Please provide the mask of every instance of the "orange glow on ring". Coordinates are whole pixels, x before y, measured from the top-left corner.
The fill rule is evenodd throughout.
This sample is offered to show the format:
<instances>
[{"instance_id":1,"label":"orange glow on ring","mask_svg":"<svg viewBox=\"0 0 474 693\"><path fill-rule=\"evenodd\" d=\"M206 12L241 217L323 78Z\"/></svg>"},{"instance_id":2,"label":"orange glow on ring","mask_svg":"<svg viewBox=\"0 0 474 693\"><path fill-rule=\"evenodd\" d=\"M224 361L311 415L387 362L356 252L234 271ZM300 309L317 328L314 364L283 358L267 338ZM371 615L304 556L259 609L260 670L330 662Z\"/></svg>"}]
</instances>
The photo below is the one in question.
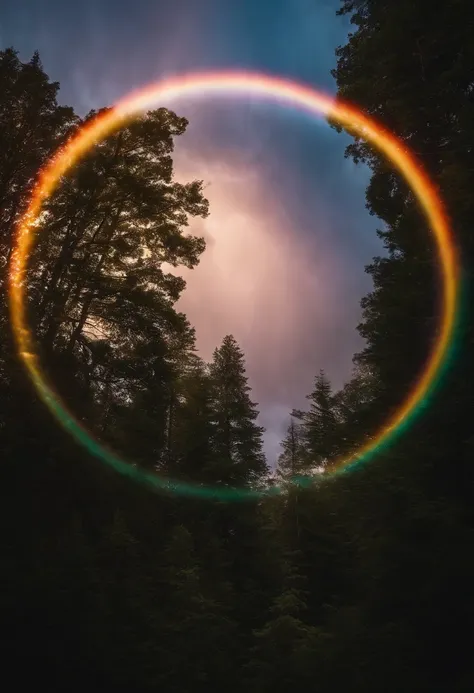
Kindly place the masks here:
<instances>
[{"instance_id":1,"label":"orange glow on ring","mask_svg":"<svg viewBox=\"0 0 474 693\"><path fill-rule=\"evenodd\" d=\"M370 442L346 458L337 461L335 468L340 469L374 451L384 440L403 424L425 397L445 360L453 338L459 293L459 265L456 247L444 208L434 186L413 155L399 139L351 105L337 101L310 88L284 79L254 73L234 72L220 72L185 75L145 87L120 101L114 108L83 127L46 164L41 171L27 210L18 225L10 266L9 296L11 320L19 354L34 384L44 401L59 419L58 409L67 409L41 370L26 316L26 275L28 260L35 238L34 223L40 213L43 203L53 194L60 180L90 149L93 145L119 128L135 115L157 106L160 101L192 96L219 94L241 94L269 98L309 112L329 117L371 144L391 161L402 174L416 196L428 221L437 245L441 286L441 312L435 344L416 383L398 409ZM82 426L70 415L76 426Z\"/></svg>"}]
</instances>

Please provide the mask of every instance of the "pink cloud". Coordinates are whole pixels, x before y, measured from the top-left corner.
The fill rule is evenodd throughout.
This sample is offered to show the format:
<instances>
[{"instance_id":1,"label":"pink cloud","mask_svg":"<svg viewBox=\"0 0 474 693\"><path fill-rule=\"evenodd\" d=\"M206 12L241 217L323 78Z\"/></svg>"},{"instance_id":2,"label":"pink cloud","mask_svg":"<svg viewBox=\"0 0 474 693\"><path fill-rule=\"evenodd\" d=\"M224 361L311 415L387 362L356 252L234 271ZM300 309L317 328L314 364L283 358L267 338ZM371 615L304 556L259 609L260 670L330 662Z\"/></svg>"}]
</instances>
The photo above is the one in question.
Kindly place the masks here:
<instances>
[{"instance_id":1,"label":"pink cloud","mask_svg":"<svg viewBox=\"0 0 474 693\"><path fill-rule=\"evenodd\" d=\"M189 231L206 237L207 247L197 268L193 270L181 269L179 273L187 280L187 287L178 304L196 328L198 349L205 359L210 359L213 350L227 333L232 333L244 349L254 399L260 403L261 421L268 428L267 451L271 457L276 453L280 432L292 407L301 405L311 385L312 376L324 363L330 343L334 344L337 312L341 290L338 280L342 273L340 262L331 246L322 204L320 217L315 218L313 235L293 226L291 211L292 200L282 199L280 192L271 189L265 179L265 166L249 166L238 153L221 161L205 148L202 152L177 151L175 155L177 180L202 179L207 185L205 193L210 203L210 216L205 220L192 220Z\"/></svg>"},{"instance_id":2,"label":"pink cloud","mask_svg":"<svg viewBox=\"0 0 474 693\"><path fill-rule=\"evenodd\" d=\"M308 238L303 239L293 227L290 213L285 208L285 200L278 200L278 193L267 188L261 171L242 167L227 160L225 164L201 160L193 153L192 159L180 153L177 159L177 178L182 181L201 177L208 185L205 191L210 203L210 216L205 220L191 221L190 232L204 235L208 245L197 269L180 271L188 283L178 306L186 312L197 329L199 347L206 359L225 334L232 332L247 351L249 364L256 355L267 358L266 368L281 368L279 353L284 359L297 352L298 338L309 327L308 318L322 325L331 320L336 294L331 287L337 262L330 249L315 237L312 248L308 247Z\"/></svg>"}]
</instances>

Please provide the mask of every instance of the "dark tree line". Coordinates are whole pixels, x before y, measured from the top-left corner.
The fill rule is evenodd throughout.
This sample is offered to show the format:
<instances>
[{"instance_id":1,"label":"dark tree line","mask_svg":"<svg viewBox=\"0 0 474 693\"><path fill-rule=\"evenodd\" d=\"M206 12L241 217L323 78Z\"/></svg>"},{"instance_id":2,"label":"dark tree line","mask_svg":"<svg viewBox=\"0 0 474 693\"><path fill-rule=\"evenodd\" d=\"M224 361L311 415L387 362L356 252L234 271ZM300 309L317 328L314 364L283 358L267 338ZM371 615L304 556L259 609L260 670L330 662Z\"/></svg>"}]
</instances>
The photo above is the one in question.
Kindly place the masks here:
<instances>
[{"instance_id":1,"label":"dark tree line","mask_svg":"<svg viewBox=\"0 0 474 693\"><path fill-rule=\"evenodd\" d=\"M401 440L364 468L328 480L323 473L331 461L370 438L413 381L433 339L438 314L435 255L429 232L409 190L386 162L359 140L348 146L347 155L368 163L372 170L366 205L381 221L386 253L367 268L375 288L362 302L363 351L355 356L353 378L336 393L322 370L314 379L306 411L293 410L275 474L267 466L241 348L229 334L207 364L196 353L194 329L175 305L185 285L182 279L164 271L163 263L195 267L205 249L203 240L187 233L188 218L210 214L201 181L178 183L173 176L173 142L185 131L188 121L165 109L151 111L98 145L62 182L46 206L28 276L29 312L42 362L73 411L96 436L139 467L185 481L223 488L265 489L280 483L285 492L242 504L158 494L122 478L77 447L51 419L19 366L8 324L6 280L15 227L42 162L85 120L56 102L59 85L49 80L37 55L24 64L12 48L0 53L0 218L1 280L0 414L1 658L5 689L20 690L33 683L53 690L106 689L185 691L333 691L462 693L473 690L473 440L471 416L474 387L472 317L467 299L454 362L432 403ZM336 82L340 93L399 134L419 156L445 196L462 253L468 293L473 254L470 220L473 211L474 7L468 0L428 1L344 0L340 12L351 16L355 29L337 53Z\"/></svg>"}]
</instances>

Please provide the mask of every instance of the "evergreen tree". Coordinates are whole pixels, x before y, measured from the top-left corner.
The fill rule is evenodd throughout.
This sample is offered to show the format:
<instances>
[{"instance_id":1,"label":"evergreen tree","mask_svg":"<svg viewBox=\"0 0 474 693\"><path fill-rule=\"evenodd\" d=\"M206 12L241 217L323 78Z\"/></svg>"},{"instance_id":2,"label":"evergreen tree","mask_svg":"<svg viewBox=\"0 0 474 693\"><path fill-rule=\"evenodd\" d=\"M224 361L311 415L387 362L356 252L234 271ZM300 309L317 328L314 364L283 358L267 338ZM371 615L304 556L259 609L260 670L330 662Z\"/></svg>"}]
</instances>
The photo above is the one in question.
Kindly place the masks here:
<instances>
[{"instance_id":1,"label":"evergreen tree","mask_svg":"<svg viewBox=\"0 0 474 693\"><path fill-rule=\"evenodd\" d=\"M17 53L12 47L0 52L0 329L3 337L0 346L0 416L3 422L9 420L12 427L24 414L25 399L29 393L17 361L9 326L6 283L15 225L24 209L40 168L44 161L64 140L66 136L75 126L78 120L71 108L57 105L59 83L50 81L44 71L37 53L27 62L20 61Z\"/></svg>"},{"instance_id":2,"label":"evergreen tree","mask_svg":"<svg viewBox=\"0 0 474 693\"><path fill-rule=\"evenodd\" d=\"M38 293L36 312L43 343L47 346L60 345L69 353L84 352L95 331L106 335L117 348L126 346L133 336L138 343L142 334L164 341L163 330L179 329L182 318L171 308L185 286L183 279L162 271L162 263L195 265L204 247L203 239L183 234L189 216L207 216L207 203L201 195L202 184L198 180L186 185L173 181L172 161L173 137L183 133L187 122L162 108L143 116L116 134L97 145L79 165L45 206L42 232L31 281L33 294ZM44 263L45 256L55 258L55 262ZM85 121L92 119L97 115L92 112Z\"/></svg>"},{"instance_id":3,"label":"evergreen tree","mask_svg":"<svg viewBox=\"0 0 474 693\"><path fill-rule=\"evenodd\" d=\"M310 402L310 409L306 412L295 410L292 415L301 421L303 436L308 458L308 469L314 470L326 466L328 462L338 451L338 431L334 397L330 383L322 370L316 377L313 391L306 397Z\"/></svg>"},{"instance_id":4,"label":"evergreen tree","mask_svg":"<svg viewBox=\"0 0 474 693\"><path fill-rule=\"evenodd\" d=\"M216 453L219 459L219 466L222 476L222 482L238 486L248 485L253 486L261 484L268 474L268 469L262 447L262 438L263 428L254 423L259 414L249 396L250 387L245 372L244 355L233 337L229 335L224 338L221 346L215 350L210 368L214 389L214 418L216 427L215 436Z\"/></svg>"},{"instance_id":5,"label":"evergreen tree","mask_svg":"<svg viewBox=\"0 0 474 693\"><path fill-rule=\"evenodd\" d=\"M148 113L96 146L66 179L45 206L40 238L31 264L30 287L40 346L46 368L54 368L54 379L60 391L65 391L76 412L92 427L96 435L119 446L140 463L156 468L171 452L170 432L176 403L176 383L194 345L194 332L185 316L175 310L174 305L185 285L182 279L164 271L163 264L195 266L204 247L204 240L185 233L189 216L207 216L208 209L200 181L182 184L173 180L172 160L173 138L184 132L188 122L163 108ZM128 416L131 401L138 416ZM133 428L141 435L134 442ZM85 122L97 115L91 112Z\"/></svg>"},{"instance_id":6,"label":"evergreen tree","mask_svg":"<svg viewBox=\"0 0 474 693\"><path fill-rule=\"evenodd\" d=\"M473 50L470 36L474 19L473 6L469 0L412 3L407 0L392 3L387 0L344 0L339 13L348 14L357 29L337 51L338 63L334 72L339 94L378 119L411 147L437 185L446 203L461 254L466 294L461 328L458 332L456 366L451 368L444 382L445 387L421 420L416 432L417 440L423 437L440 490L448 485L457 497L464 496L466 505L472 507L474 483L466 433L470 428L468 412L473 408L473 391L469 384L473 379L471 290L474 250L471 230L473 173L472 161L473 135L470 125L474 111L472 80ZM347 150L347 155L369 164L373 174L367 192L367 204L370 212L382 220L384 227L379 233L386 248L385 256L374 259L367 269L374 282L374 289L363 301L363 318L360 331L367 345L357 358L379 377L380 389L372 410L375 422L397 404L413 384L433 343L439 318L436 254L429 230L407 185L385 160L367 144L357 139ZM446 479L445 456L457 461ZM384 60L375 59L384 54Z\"/></svg>"},{"instance_id":7,"label":"evergreen tree","mask_svg":"<svg viewBox=\"0 0 474 693\"><path fill-rule=\"evenodd\" d=\"M213 416L213 395L212 382L206 365L200 359L196 358L188 372L182 375L179 391L179 400L176 410L172 433L174 442L174 455L167 466L169 473L201 484L212 484L219 481L221 471L216 463L216 459L214 442L215 426Z\"/></svg>"},{"instance_id":8,"label":"evergreen tree","mask_svg":"<svg viewBox=\"0 0 474 693\"><path fill-rule=\"evenodd\" d=\"M352 452L366 442L375 431L373 406L378 394L378 385L377 380L367 367L357 364L350 380L334 396L334 406L338 432L337 439L341 454L346 454Z\"/></svg>"},{"instance_id":9,"label":"evergreen tree","mask_svg":"<svg viewBox=\"0 0 474 693\"><path fill-rule=\"evenodd\" d=\"M283 451L278 460L277 475L284 480L290 480L298 477L307 472L310 462L308 458L308 453L303 435L302 424L296 424L292 415L285 439L281 443Z\"/></svg>"},{"instance_id":10,"label":"evergreen tree","mask_svg":"<svg viewBox=\"0 0 474 693\"><path fill-rule=\"evenodd\" d=\"M10 256L12 241L12 233L16 222L25 207L25 202L43 162L61 142L77 121L72 108L58 106L56 99L59 88L58 82L51 82L45 73L37 53L26 63L21 62L16 51L12 47L0 52L0 255L6 262L1 267L4 271Z\"/></svg>"}]
</instances>

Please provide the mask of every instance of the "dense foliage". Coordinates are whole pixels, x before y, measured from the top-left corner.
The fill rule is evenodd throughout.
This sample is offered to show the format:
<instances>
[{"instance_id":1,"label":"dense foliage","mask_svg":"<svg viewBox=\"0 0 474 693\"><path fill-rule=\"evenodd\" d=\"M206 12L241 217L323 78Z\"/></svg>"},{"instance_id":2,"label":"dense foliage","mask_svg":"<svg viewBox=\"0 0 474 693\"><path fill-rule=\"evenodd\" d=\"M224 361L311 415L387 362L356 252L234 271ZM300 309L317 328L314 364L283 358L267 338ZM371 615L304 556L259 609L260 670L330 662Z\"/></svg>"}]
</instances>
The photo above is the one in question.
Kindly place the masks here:
<instances>
[{"instance_id":1,"label":"dense foliage","mask_svg":"<svg viewBox=\"0 0 474 693\"><path fill-rule=\"evenodd\" d=\"M66 178L45 209L29 275L30 315L43 361L73 409L99 439L119 450L136 464L183 480L225 487L262 488L278 481L286 493L238 504L159 495L114 474L77 447L50 418L19 367L8 326L5 285L14 229L42 161L84 121L56 101L58 86L45 75L38 56L23 64L13 49L0 52L0 238L2 282L0 368L0 490L2 672L8 689L21 690L33 681L52 690L98 689L157 690L181 693L215 690L268 692L325 691L466 693L474 689L473 628L474 531L472 458L473 342L469 276L474 261L470 221L473 211L474 5L466 0L443 0L435 6L425 0L344 0L340 13L350 15L356 30L337 52L336 80L340 96L353 101L400 135L422 159L447 201L463 256L466 296L456 358L435 399L402 440L365 468L324 481L324 470L334 458L369 437L410 385L433 339L438 310L434 246L411 193L386 162L357 139L347 150L348 156L367 162L372 170L366 205L381 221L386 253L367 268L375 288L362 302L363 351L356 355L353 379L336 393L322 370L314 380L306 411L293 411L275 475L267 467L241 348L229 334L207 364L197 355L193 328L175 306L185 282L164 269L165 264L197 266L205 242L187 232L188 217L209 214L201 180L180 184L173 177L173 141L186 130L186 120L163 108L148 113L99 145ZM311 484L291 485L293 477L312 479Z\"/></svg>"}]
</instances>

